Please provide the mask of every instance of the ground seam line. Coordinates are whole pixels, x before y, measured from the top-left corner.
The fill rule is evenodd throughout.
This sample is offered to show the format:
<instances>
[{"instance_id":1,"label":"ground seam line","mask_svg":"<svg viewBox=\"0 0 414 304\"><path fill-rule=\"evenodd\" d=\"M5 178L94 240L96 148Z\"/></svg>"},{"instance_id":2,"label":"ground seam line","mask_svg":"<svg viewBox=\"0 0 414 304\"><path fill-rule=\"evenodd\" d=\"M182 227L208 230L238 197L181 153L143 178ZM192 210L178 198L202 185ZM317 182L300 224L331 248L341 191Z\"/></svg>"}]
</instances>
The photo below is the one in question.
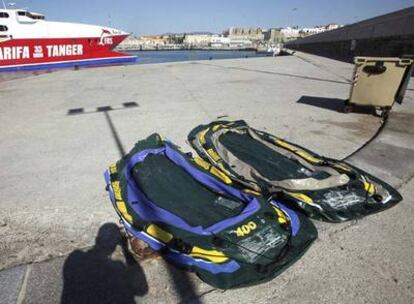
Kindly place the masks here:
<instances>
[{"instance_id":1,"label":"ground seam line","mask_svg":"<svg viewBox=\"0 0 414 304\"><path fill-rule=\"evenodd\" d=\"M26 295L26 291L27 287L28 279L30 275L32 267L32 264L29 264L27 267L24 278L22 283L21 288L19 292L18 297L16 301L16 304L22 304L24 300Z\"/></svg>"},{"instance_id":2,"label":"ground seam line","mask_svg":"<svg viewBox=\"0 0 414 304\"><path fill-rule=\"evenodd\" d=\"M199 300L203 299L201 298L211 293L218 292L216 291L220 292L221 290L217 288L214 288L212 289L202 293L199 295L198 295L197 299L201 299ZM222 291L223 293L226 291Z\"/></svg>"},{"instance_id":3,"label":"ground seam line","mask_svg":"<svg viewBox=\"0 0 414 304\"><path fill-rule=\"evenodd\" d=\"M414 178L414 174L413 174L407 178L407 180L400 184L397 188L397 190L399 190L411 182Z\"/></svg>"},{"instance_id":4,"label":"ground seam line","mask_svg":"<svg viewBox=\"0 0 414 304\"><path fill-rule=\"evenodd\" d=\"M305 62L309 63L309 64L313 65L313 66L325 71L326 72L330 73L330 74L342 79L346 81L351 84L352 81L349 79L341 75L335 73L325 68L324 66L316 64L309 59L303 57L299 55L293 55L296 57L300 59Z\"/></svg>"}]
</instances>

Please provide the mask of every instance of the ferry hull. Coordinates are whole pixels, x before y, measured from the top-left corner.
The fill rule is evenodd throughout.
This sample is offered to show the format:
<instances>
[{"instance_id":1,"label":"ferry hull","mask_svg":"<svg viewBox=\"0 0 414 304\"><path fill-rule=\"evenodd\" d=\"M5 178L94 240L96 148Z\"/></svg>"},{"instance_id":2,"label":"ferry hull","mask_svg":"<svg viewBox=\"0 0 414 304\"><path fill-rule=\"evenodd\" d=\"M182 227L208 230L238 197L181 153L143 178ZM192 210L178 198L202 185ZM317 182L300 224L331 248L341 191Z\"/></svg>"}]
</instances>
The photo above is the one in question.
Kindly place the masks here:
<instances>
[{"instance_id":1,"label":"ferry hull","mask_svg":"<svg viewBox=\"0 0 414 304\"><path fill-rule=\"evenodd\" d=\"M11 39L0 41L0 71L32 70L39 69L61 68L77 66L87 66L111 64L117 64L133 62L137 60L136 56L132 56L128 54L113 51L114 48L128 36L126 35L107 35L109 36L82 38L61 38L53 39L49 38L33 39Z\"/></svg>"}]
</instances>

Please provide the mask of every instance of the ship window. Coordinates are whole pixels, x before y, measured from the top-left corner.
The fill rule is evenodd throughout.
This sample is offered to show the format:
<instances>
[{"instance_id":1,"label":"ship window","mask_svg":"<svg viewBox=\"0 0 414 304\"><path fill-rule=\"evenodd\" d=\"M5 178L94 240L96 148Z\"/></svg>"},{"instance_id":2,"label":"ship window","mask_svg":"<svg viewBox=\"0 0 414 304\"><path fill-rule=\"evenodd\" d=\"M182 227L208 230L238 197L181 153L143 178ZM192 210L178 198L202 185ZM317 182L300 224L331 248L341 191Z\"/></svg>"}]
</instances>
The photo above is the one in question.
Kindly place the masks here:
<instances>
[{"instance_id":1,"label":"ship window","mask_svg":"<svg viewBox=\"0 0 414 304\"><path fill-rule=\"evenodd\" d=\"M36 20L44 20L45 18L44 16L40 15L36 15L30 14L29 17Z\"/></svg>"},{"instance_id":2,"label":"ship window","mask_svg":"<svg viewBox=\"0 0 414 304\"><path fill-rule=\"evenodd\" d=\"M8 27L4 25L0 25L0 31L8 31Z\"/></svg>"},{"instance_id":3,"label":"ship window","mask_svg":"<svg viewBox=\"0 0 414 304\"><path fill-rule=\"evenodd\" d=\"M18 14L18 16L26 16L26 12L22 11L19 11Z\"/></svg>"},{"instance_id":4,"label":"ship window","mask_svg":"<svg viewBox=\"0 0 414 304\"><path fill-rule=\"evenodd\" d=\"M9 18L9 14L5 12L0 12L0 18Z\"/></svg>"}]
</instances>

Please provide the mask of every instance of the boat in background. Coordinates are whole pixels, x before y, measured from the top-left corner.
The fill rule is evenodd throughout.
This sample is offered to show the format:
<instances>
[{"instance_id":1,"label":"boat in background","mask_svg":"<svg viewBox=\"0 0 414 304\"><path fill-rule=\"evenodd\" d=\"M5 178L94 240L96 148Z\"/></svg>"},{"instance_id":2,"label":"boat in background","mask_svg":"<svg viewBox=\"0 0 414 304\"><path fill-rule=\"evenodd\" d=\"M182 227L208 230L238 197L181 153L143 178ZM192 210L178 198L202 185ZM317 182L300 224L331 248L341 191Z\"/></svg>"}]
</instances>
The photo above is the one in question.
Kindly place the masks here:
<instances>
[{"instance_id":1,"label":"boat in background","mask_svg":"<svg viewBox=\"0 0 414 304\"><path fill-rule=\"evenodd\" d=\"M259 54L268 56L272 56L274 57L280 55L282 49L280 45L281 44L276 44L278 45L271 45L266 49L262 48L257 50L256 53Z\"/></svg>"},{"instance_id":2,"label":"boat in background","mask_svg":"<svg viewBox=\"0 0 414 304\"><path fill-rule=\"evenodd\" d=\"M129 33L109 27L76 23L46 21L44 15L21 9L0 9L0 72L59 68L83 66L91 66L111 64L119 64L135 62L138 57L112 50L128 36Z\"/></svg>"}]
</instances>

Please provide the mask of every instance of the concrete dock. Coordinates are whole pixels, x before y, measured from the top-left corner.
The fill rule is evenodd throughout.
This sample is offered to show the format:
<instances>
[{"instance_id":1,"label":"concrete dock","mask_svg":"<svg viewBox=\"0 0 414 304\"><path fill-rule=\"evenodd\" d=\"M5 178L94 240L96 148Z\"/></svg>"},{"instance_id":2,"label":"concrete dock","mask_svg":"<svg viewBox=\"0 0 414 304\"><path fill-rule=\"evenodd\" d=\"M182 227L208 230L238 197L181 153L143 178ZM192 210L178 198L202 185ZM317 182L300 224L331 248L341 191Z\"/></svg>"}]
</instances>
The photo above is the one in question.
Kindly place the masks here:
<instances>
[{"instance_id":1,"label":"concrete dock","mask_svg":"<svg viewBox=\"0 0 414 304\"><path fill-rule=\"evenodd\" d=\"M364 109L348 114L342 113L343 101L348 98L353 65L302 53L293 56L138 65L63 71L20 79L0 82L1 123L0 140L1 193L0 220L0 303L57 303L66 298L62 291L67 284L69 257L93 254L99 229L118 221L104 189L103 172L108 165L115 161L137 141L155 132L161 133L187 151L191 149L185 142L187 134L194 126L217 119L244 119L251 125L295 142L326 156L342 159L352 155L349 161L389 182L403 194L404 200L394 208L356 222L337 224L315 222L319 231L319 238L301 260L271 282L253 287L227 291L215 290L191 274L183 272L165 264L161 258L150 259L128 267L119 245L113 256L115 271L126 269L121 279L137 285L110 290L111 294L131 294L131 299L122 298L122 302L153 303L191 302L196 303L279 303L412 303L414 299L414 243L413 208L414 140L413 132L414 102L414 84L412 80L403 104L395 106L387 124L375 140L366 145L381 127L381 119ZM88 272L95 281L103 278L98 271L89 269L87 264L81 262L69 265L74 274ZM101 267L93 263L91 267Z\"/></svg>"}]
</instances>

